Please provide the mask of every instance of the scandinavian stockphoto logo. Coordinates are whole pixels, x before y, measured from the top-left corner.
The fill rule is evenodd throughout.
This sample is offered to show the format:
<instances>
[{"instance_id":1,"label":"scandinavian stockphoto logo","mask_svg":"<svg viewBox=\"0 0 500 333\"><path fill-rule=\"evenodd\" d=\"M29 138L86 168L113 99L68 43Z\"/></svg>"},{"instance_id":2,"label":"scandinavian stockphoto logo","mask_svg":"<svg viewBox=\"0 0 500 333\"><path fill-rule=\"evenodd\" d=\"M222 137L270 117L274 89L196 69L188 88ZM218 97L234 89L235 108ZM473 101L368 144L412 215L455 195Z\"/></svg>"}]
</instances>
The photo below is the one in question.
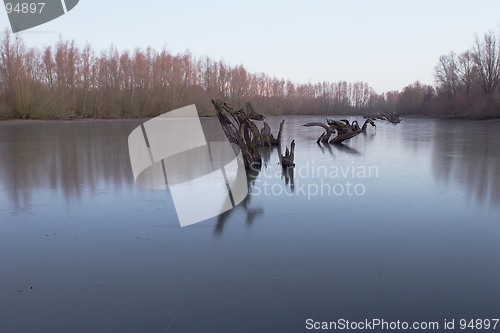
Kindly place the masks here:
<instances>
[{"instance_id":1,"label":"scandinavian stockphoto logo","mask_svg":"<svg viewBox=\"0 0 500 333\"><path fill-rule=\"evenodd\" d=\"M148 189L170 189L176 211L181 226L187 226L216 216L231 209L243 201L248 194L247 179L241 152L237 146L231 145L225 136L211 131L203 131L195 105L191 105L168 112L149 120L132 131L128 138L130 160L135 181L138 186Z\"/></svg>"},{"instance_id":2,"label":"scandinavian stockphoto logo","mask_svg":"<svg viewBox=\"0 0 500 333\"><path fill-rule=\"evenodd\" d=\"M26 0L22 1L18 1L4 0L5 8L8 15L12 30L15 33L43 24L61 16L68 12L78 4L79 0L36 0L31 2Z\"/></svg>"}]
</instances>

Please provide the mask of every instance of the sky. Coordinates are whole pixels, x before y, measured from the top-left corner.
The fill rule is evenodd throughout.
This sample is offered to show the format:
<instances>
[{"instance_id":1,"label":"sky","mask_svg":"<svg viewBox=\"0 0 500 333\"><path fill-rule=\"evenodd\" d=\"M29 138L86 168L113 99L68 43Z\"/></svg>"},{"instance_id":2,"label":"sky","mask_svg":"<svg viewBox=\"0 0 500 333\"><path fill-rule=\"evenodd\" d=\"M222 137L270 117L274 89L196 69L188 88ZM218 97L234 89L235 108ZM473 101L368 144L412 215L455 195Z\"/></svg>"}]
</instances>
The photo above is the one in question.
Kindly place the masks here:
<instances>
[{"instance_id":1,"label":"sky","mask_svg":"<svg viewBox=\"0 0 500 333\"><path fill-rule=\"evenodd\" d=\"M500 36L500 0L250 0L181 0L80 0L75 8L55 20L19 33L27 46L38 47L56 44L60 38L73 41L82 48L88 42L98 54L113 45L120 51L151 47L159 51L164 48L175 54L188 50L196 57L206 56L235 65L242 65L251 73L265 73L273 77L288 79L297 83L336 82L342 80L349 82L365 81L379 93L401 89L418 80L424 84L434 84L433 71L441 55L454 51L459 54L471 48L477 33L480 37L490 29ZM0 10L0 28L11 30L6 12Z\"/></svg>"}]
</instances>

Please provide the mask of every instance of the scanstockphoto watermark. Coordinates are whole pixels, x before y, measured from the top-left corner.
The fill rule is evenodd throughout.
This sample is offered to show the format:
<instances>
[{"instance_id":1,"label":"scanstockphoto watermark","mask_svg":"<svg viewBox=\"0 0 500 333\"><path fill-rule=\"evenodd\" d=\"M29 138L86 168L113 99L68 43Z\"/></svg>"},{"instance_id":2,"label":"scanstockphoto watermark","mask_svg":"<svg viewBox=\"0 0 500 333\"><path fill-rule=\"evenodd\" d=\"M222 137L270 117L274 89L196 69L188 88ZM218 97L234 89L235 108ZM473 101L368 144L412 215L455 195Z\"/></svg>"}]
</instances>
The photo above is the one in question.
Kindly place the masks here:
<instances>
[{"instance_id":1,"label":"scanstockphoto watermark","mask_svg":"<svg viewBox=\"0 0 500 333\"><path fill-rule=\"evenodd\" d=\"M305 196L310 201L312 197L319 196L363 196L367 193L366 180L380 177L378 166L374 165L356 165L353 160L350 165L331 165L333 166L316 165L314 161L307 161L306 163L295 168L269 167L259 170L255 169L253 174L257 175L252 183L252 188L250 194L254 196L279 196L283 195L292 196ZM286 182L277 182L272 179L281 179L284 178Z\"/></svg>"}]
</instances>

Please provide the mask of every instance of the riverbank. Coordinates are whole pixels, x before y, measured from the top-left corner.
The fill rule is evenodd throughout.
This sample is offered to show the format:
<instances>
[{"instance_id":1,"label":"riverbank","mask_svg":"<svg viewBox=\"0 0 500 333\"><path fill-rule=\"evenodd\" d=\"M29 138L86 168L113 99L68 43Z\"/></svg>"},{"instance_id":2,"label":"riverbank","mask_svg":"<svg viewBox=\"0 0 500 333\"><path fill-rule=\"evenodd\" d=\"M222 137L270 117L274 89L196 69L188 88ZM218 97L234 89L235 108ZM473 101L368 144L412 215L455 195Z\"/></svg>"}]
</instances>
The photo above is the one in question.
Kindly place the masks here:
<instances>
[{"instance_id":1,"label":"riverbank","mask_svg":"<svg viewBox=\"0 0 500 333\"><path fill-rule=\"evenodd\" d=\"M34 123L41 122L39 123L56 122L105 122L128 121L146 121L154 117L143 117L141 118L80 118L58 119L20 119L16 118L8 119L0 119L0 124L5 123ZM457 119L482 121L486 120L493 121L500 121L500 115L497 117L487 117L443 116L417 115L404 115L401 117L404 122L404 118L419 118L442 119L456 120ZM267 117L294 116L322 116L330 118L334 118L347 116L352 117L363 117L358 114L353 115L343 114L336 115L314 114L303 114L297 115L285 114L279 115L263 114ZM216 116L198 116L201 118L212 118ZM377 120L377 122L382 122L385 120Z\"/></svg>"},{"instance_id":2,"label":"riverbank","mask_svg":"<svg viewBox=\"0 0 500 333\"><path fill-rule=\"evenodd\" d=\"M114 119L94 118L75 118L71 119L6 119L0 120L0 124L17 124L24 123L22 124L31 123L46 123L50 122L57 123L86 123L109 122L118 122L141 121L146 121L152 118L118 118Z\"/></svg>"}]
</instances>

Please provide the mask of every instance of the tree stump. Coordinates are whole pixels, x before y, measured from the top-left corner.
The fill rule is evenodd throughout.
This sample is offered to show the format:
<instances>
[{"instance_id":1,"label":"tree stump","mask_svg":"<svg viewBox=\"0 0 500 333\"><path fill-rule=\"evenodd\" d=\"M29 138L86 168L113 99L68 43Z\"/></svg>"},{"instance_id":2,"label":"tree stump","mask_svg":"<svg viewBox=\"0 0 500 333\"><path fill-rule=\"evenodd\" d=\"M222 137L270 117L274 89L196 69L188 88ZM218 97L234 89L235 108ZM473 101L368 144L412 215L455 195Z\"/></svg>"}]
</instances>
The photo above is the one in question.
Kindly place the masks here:
<instances>
[{"instance_id":1,"label":"tree stump","mask_svg":"<svg viewBox=\"0 0 500 333\"><path fill-rule=\"evenodd\" d=\"M239 147L244 161L245 168L259 169L262 163L261 155L257 148L256 142L259 144L260 134L257 128L249 116L242 110L236 110L229 104L216 99L217 100L211 100L215 108L218 119L229 142ZM259 118L264 116L260 115L250 115L254 118Z\"/></svg>"},{"instance_id":2,"label":"tree stump","mask_svg":"<svg viewBox=\"0 0 500 333\"><path fill-rule=\"evenodd\" d=\"M283 119L280 124L279 131L277 137L275 138L271 132L271 129L269 125L264 121L263 120L264 125L260 132L262 138L263 144L263 145L267 146L278 145L281 143L281 135L285 119Z\"/></svg>"},{"instance_id":3,"label":"tree stump","mask_svg":"<svg viewBox=\"0 0 500 333\"><path fill-rule=\"evenodd\" d=\"M286 149L284 156L280 154L280 159L282 167L285 168L291 167L295 166L294 161L294 155L295 143L293 139L290 146L290 151L287 146Z\"/></svg>"},{"instance_id":4,"label":"tree stump","mask_svg":"<svg viewBox=\"0 0 500 333\"><path fill-rule=\"evenodd\" d=\"M245 167L252 169L256 168L259 169L262 163L262 157L257 147L276 145L280 144L283 127L285 120L281 122L278 134L276 138L272 135L270 126L265 121L263 128L259 131L253 120L263 121L265 117L261 114L257 113L250 102L245 102L247 113L242 109L236 110L229 104L216 99L211 101L215 107L217 116L225 134L230 143L237 145L241 151Z\"/></svg>"}]
</instances>

